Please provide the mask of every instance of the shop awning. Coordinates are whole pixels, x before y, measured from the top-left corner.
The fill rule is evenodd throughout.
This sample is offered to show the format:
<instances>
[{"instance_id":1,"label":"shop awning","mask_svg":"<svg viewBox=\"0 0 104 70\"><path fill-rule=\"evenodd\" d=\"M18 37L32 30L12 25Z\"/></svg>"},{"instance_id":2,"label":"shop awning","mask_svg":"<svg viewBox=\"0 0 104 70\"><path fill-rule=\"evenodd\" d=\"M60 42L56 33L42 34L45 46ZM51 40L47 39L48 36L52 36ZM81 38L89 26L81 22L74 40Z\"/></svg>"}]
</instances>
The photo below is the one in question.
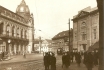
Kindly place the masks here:
<instances>
[{"instance_id":1,"label":"shop awning","mask_svg":"<svg viewBox=\"0 0 104 70\"><path fill-rule=\"evenodd\" d=\"M98 49L99 47L99 41L97 42L93 45L89 47L88 51L92 51Z\"/></svg>"}]
</instances>

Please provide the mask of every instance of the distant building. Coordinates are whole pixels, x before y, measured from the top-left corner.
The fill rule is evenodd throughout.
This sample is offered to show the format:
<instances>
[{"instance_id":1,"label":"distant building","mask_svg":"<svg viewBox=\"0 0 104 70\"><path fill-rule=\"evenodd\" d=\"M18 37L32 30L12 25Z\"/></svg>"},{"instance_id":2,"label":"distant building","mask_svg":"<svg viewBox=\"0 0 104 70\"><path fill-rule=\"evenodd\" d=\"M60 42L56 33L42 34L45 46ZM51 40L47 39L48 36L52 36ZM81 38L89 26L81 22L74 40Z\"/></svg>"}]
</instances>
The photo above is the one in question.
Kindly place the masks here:
<instances>
[{"instance_id":1,"label":"distant building","mask_svg":"<svg viewBox=\"0 0 104 70\"><path fill-rule=\"evenodd\" d=\"M21 0L23 1L19 4L21 5L18 5L16 9L16 13L13 12L1 6L0 7L0 51L7 52L13 54L22 54L23 52L30 53L32 52L33 43L34 35L34 21L33 14L30 14L30 11L24 0Z\"/></svg>"},{"instance_id":2,"label":"distant building","mask_svg":"<svg viewBox=\"0 0 104 70\"><path fill-rule=\"evenodd\" d=\"M54 51L57 51L58 48L61 48L65 51L69 51L69 30L65 31L63 31L59 33L52 38L52 46L54 49ZM72 51L73 48L73 29L71 29L70 32L70 47Z\"/></svg>"},{"instance_id":3,"label":"distant building","mask_svg":"<svg viewBox=\"0 0 104 70\"><path fill-rule=\"evenodd\" d=\"M52 40L46 39L44 40L35 40L34 43L34 51L40 53L52 51Z\"/></svg>"},{"instance_id":4,"label":"distant building","mask_svg":"<svg viewBox=\"0 0 104 70\"><path fill-rule=\"evenodd\" d=\"M75 48L79 51L87 51L89 47L99 41L99 15L97 7L94 8L88 7L84 9L79 11L77 15L74 16L72 20L73 20L73 48Z\"/></svg>"}]
</instances>

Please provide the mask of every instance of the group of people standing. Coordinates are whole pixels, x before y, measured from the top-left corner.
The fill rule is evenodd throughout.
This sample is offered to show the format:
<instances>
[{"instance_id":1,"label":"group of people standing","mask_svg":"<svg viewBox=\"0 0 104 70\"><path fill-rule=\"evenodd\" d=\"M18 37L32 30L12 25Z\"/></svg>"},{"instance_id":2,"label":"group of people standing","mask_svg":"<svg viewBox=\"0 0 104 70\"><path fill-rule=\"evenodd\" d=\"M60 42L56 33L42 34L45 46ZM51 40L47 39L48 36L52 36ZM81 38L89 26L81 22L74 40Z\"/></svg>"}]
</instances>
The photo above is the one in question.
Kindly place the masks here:
<instances>
[{"instance_id":1,"label":"group of people standing","mask_svg":"<svg viewBox=\"0 0 104 70\"><path fill-rule=\"evenodd\" d=\"M68 70L68 69L71 64L71 63L76 62L79 68L81 63L82 63L86 66L87 70L92 70L93 67L99 65L99 55L98 51L94 51L90 52L87 51L87 52L82 53L84 52L69 52L71 53L67 52L64 52L62 56L62 67L64 70ZM45 70L56 70L56 58L54 53L47 52L46 54L45 52L44 61Z\"/></svg>"},{"instance_id":2,"label":"group of people standing","mask_svg":"<svg viewBox=\"0 0 104 70\"><path fill-rule=\"evenodd\" d=\"M71 52L70 54L71 58L71 62L73 62L74 59L78 65L79 67L82 61L83 65L84 63L87 68L87 70L92 70L93 67L98 65L99 63L99 54L97 50L93 51L89 51L82 53L84 52Z\"/></svg>"},{"instance_id":3,"label":"group of people standing","mask_svg":"<svg viewBox=\"0 0 104 70\"><path fill-rule=\"evenodd\" d=\"M47 52L46 54L45 52L44 61L45 70L56 70L56 59L55 54L51 52Z\"/></svg>"}]
</instances>

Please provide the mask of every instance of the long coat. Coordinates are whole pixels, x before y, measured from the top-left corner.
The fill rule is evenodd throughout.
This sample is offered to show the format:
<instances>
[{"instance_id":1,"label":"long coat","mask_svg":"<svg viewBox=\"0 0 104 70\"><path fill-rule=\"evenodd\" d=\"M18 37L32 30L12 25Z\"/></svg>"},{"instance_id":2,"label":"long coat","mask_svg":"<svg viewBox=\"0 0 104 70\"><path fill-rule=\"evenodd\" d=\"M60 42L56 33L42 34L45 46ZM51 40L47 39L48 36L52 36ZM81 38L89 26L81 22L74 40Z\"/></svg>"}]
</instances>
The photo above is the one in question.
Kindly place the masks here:
<instances>
[{"instance_id":1,"label":"long coat","mask_svg":"<svg viewBox=\"0 0 104 70\"><path fill-rule=\"evenodd\" d=\"M64 62L66 67L70 66L70 56L69 55L65 55L64 58Z\"/></svg>"},{"instance_id":2,"label":"long coat","mask_svg":"<svg viewBox=\"0 0 104 70\"><path fill-rule=\"evenodd\" d=\"M45 54L44 59L44 65L46 65L46 66L50 64L49 56L46 56Z\"/></svg>"},{"instance_id":3,"label":"long coat","mask_svg":"<svg viewBox=\"0 0 104 70\"><path fill-rule=\"evenodd\" d=\"M86 63L86 67L89 68L93 68L93 56L90 52L87 54Z\"/></svg>"},{"instance_id":4,"label":"long coat","mask_svg":"<svg viewBox=\"0 0 104 70\"><path fill-rule=\"evenodd\" d=\"M56 57L55 56L51 56L50 60L51 70L56 70Z\"/></svg>"}]
</instances>

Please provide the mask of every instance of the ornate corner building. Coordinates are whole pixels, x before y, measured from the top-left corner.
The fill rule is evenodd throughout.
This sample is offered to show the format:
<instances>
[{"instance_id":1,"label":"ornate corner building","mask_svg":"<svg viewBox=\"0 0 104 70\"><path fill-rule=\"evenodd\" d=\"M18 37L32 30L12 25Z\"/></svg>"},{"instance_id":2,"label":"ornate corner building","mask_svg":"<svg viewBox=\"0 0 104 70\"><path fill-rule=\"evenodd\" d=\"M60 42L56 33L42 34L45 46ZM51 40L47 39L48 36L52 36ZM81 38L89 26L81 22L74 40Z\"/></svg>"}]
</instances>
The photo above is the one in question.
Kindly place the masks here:
<instances>
[{"instance_id":1,"label":"ornate corner building","mask_svg":"<svg viewBox=\"0 0 104 70\"><path fill-rule=\"evenodd\" d=\"M88 7L84 9L79 11L77 15L74 16L72 20L73 20L73 48L77 48L78 51L87 51L89 47L99 41L99 13L97 7L94 8Z\"/></svg>"},{"instance_id":2,"label":"ornate corner building","mask_svg":"<svg viewBox=\"0 0 104 70\"><path fill-rule=\"evenodd\" d=\"M22 0L22 2L18 6L16 10L16 13L13 12L1 6L0 7L0 52L7 52L13 54L21 54L25 52L26 53L31 53L32 51L34 36L34 21L33 14L30 14L30 11L24 0Z\"/></svg>"}]
</instances>

